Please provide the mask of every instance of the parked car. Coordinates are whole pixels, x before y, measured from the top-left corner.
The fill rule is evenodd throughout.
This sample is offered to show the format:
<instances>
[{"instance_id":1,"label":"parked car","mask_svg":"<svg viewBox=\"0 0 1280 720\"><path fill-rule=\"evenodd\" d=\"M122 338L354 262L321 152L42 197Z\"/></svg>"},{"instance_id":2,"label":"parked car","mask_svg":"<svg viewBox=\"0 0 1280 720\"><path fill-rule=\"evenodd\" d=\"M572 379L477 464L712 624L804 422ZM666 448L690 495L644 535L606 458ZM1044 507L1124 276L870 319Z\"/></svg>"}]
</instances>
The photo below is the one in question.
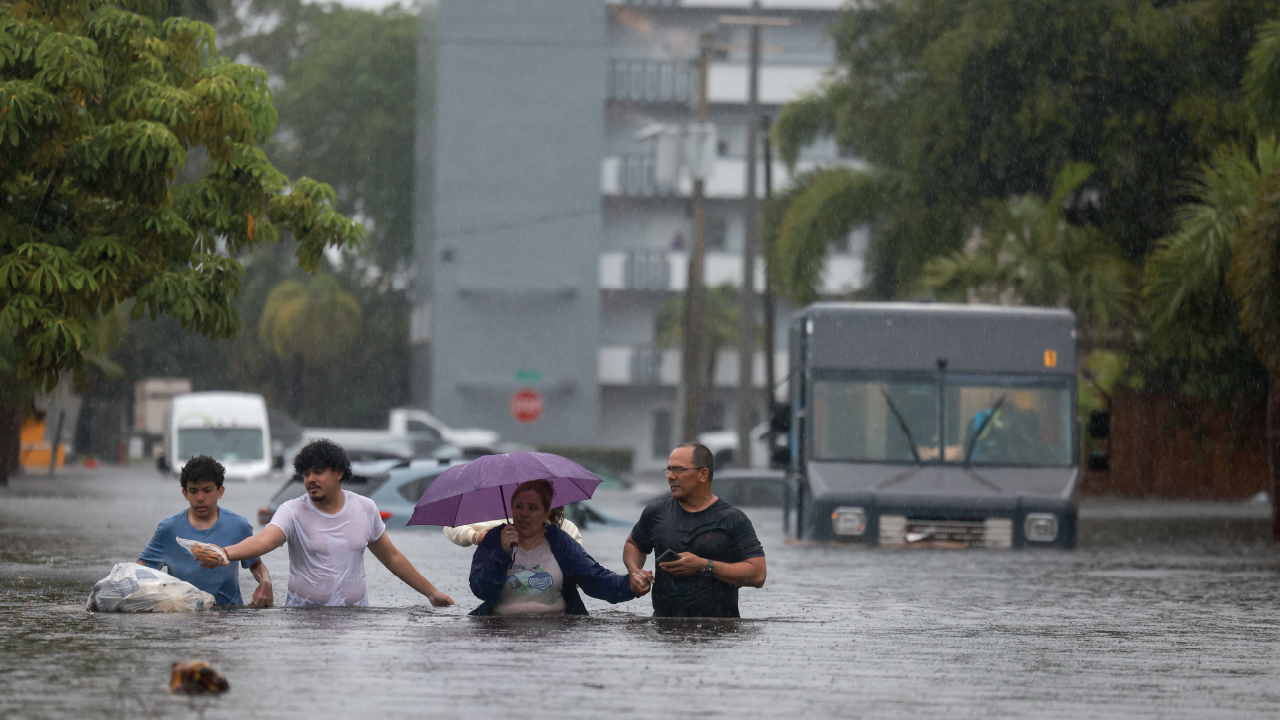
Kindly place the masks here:
<instances>
[{"instance_id":1,"label":"parked car","mask_svg":"<svg viewBox=\"0 0 1280 720\"><path fill-rule=\"evenodd\" d=\"M441 472L458 463L429 460L406 461L397 459L391 467L385 468L385 463L353 463L353 477L343 484L343 488L373 500L378 507L384 523L389 527L405 527L413 512L415 505L430 484ZM282 503L301 496L306 493L302 478L295 476L285 482L266 507L261 508L258 513L258 524L266 526Z\"/></svg>"},{"instance_id":2,"label":"parked car","mask_svg":"<svg viewBox=\"0 0 1280 720\"><path fill-rule=\"evenodd\" d=\"M786 472L782 470L732 468L716 471L713 482L714 494L734 507L784 507L786 500Z\"/></svg>"},{"instance_id":3,"label":"parked car","mask_svg":"<svg viewBox=\"0 0 1280 720\"><path fill-rule=\"evenodd\" d=\"M698 441L709 448L713 453L716 468L738 467L736 460L739 439L736 430L702 432L698 435ZM769 469L778 447L786 447L786 434L776 434L775 439L775 446L772 450L768 446L769 423L759 423L750 430L751 444L751 467L755 469Z\"/></svg>"},{"instance_id":4,"label":"parked car","mask_svg":"<svg viewBox=\"0 0 1280 720\"><path fill-rule=\"evenodd\" d=\"M473 459L481 455L506 451L500 448L500 437L496 432L480 429L458 429L450 427L426 411L409 408L395 408L389 412L387 429L303 428L300 443L291 449L290 459L301 447L303 443L322 438L332 440L345 448L354 463L357 459L373 461L395 458L404 459L432 458L439 459Z\"/></svg>"},{"instance_id":5,"label":"parked car","mask_svg":"<svg viewBox=\"0 0 1280 720\"><path fill-rule=\"evenodd\" d=\"M769 507L784 508L787 501L787 491L786 470L726 468L716 470L713 477L713 493L718 497L734 507ZM646 500L646 504L652 501L669 497L669 492L662 493Z\"/></svg>"},{"instance_id":6,"label":"parked car","mask_svg":"<svg viewBox=\"0 0 1280 720\"><path fill-rule=\"evenodd\" d=\"M353 463L353 477L343 484L344 488L374 501L386 526L393 528L406 527L417 503L433 481L448 468L462 463L448 460L421 459L412 461L396 460L388 467L388 461L376 461L372 463ZM258 514L258 524L266 526L282 503L304 495L306 491L301 478L294 476L287 481ZM593 523L615 525L626 523L597 510L586 503L575 503L566 507L566 516L582 529Z\"/></svg>"}]
</instances>

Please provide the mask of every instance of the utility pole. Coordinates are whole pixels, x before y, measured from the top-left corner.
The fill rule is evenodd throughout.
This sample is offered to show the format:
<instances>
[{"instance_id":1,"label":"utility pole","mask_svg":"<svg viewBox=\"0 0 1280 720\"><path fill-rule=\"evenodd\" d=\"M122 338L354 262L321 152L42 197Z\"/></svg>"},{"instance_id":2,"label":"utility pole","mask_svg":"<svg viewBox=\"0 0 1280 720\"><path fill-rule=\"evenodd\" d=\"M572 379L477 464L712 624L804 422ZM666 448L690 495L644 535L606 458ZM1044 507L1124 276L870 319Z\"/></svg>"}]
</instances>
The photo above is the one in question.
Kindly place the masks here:
<instances>
[{"instance_id":1,"label":"utility pole","mask_svg":"<svg viewBox=\"0 0 1280 720\"><path fill-rule=\"evenodd\" d=\"M750 409L757 406L757 396L754 387L754 356L756 347L757 311L757 299L754 286L755 258L759 242L759 205L757 197L757 154L759 123L758 81L761 47L760 0L753 0L749 17L750 36L747 115L746 186L743 206L744 218L744 234L738 339L738 402L737 423L738 445L735 462L740 467L751 467L751 430L753 426Z\"/></svg>"},{"instance_id":2,"label":"utility pole","mask_svg":"<svg viewBox=\"0 0 1280 720\"><path fill-rule=\"evenodd\" d=\"M704 332L705 310L704 270L705 256L705 218L704 181L701 172L694 177L692 195L693 235L690 253L683 322L683 349L682 378L685 390L684 419L682 429L686 441L696 441L699 433L703 406L702 365L701 358ZM703 33L700 38L696 119L699 125L707 121L707 93L709 61L713 37L711 33Z\"/></svg>"},{"instance_id":3,"label":"utility pole","mask_svg":"<svg viewBox=\"0 0 1280 720\"><path fill-rule=\"evenodd\" d=\"M764 323L765 382L765 419L768 424L766 450L770 467L776 443L776 434L773 427L772 419L775 402L774 393L776 386L775 349L776 315L772 283L772 246L764 248L765 267L763 295ZM772 156L770 132L771 120L766 116L761 116L760 123L763 133L764 177L764 197L766 205L772 200Z\"/></svg>"}]
</instances>

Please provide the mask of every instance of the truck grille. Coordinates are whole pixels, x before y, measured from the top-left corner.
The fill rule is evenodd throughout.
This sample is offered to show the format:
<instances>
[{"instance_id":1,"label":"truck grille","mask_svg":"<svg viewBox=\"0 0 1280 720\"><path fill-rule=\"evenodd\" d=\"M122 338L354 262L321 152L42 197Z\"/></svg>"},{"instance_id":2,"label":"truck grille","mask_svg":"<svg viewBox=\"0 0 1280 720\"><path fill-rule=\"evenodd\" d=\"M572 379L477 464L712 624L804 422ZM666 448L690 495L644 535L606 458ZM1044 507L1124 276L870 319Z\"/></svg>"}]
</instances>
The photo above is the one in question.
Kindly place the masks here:
<instances>
[{"instance_id":1,"label":"truck grille","mask_svg":"<svg viewBox=\"0 0 1280 720\"><path fill-rule=\"evenodd\" d=\"M970 547L1007 548L1012 546L1013 524L1010 518L989 518L979 521L936 520L912 518L900 515L882 515L879 519L879 542L882 546L901 547Z\"/></svg>"}]
</instances>

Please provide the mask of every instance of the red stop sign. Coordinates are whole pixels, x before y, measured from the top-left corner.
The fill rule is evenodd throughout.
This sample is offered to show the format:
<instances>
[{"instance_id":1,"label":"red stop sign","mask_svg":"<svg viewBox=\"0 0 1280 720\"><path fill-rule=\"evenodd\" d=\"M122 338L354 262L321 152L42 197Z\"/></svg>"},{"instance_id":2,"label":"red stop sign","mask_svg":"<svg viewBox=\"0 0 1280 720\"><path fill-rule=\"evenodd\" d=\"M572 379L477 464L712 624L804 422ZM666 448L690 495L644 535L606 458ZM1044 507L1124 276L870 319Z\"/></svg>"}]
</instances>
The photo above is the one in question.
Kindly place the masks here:
<instances>
[{"instance_id":1,"label":"red stop sign","mask_svg":"<svg viewBox=\"0 0 1280 720\"><path fill-rule=\"evenodd\" d=\"M528 424L536 421L544 411L544 402L542 396L534 390L526 388L518 391L513 395L510 401L510 413L519 422Z\"/></svg>"}]
</instances>

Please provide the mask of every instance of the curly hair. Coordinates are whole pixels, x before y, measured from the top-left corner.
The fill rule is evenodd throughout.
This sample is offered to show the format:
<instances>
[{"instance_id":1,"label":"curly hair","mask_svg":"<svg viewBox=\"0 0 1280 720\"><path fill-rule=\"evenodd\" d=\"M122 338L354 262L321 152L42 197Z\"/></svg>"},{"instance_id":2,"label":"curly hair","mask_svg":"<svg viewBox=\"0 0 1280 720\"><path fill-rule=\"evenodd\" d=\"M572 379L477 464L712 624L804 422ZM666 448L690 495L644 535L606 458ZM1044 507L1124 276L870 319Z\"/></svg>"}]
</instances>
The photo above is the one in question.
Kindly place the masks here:
<instances>
[{"instance_id":1,"label":"curly hair","mask_svg":"<svg viewBox=\"0 0 1280 720\"><path fill-rule=\"evenodd\" d=\"M546 479L538 479L521 483L511 495L512 502L521 492L531 491L537 494L544 507L550 507L555 494L554 486ZM558 507L550 511L548 522L562 528L565 516L563 507Z\"/></svg>"},{"instance_id":2,"label":"curly hair","mask_svg":"<svg viewBox=\"0 0 1280 720\"><path fill-rule=\"evenodd\" d=\"M179 480L182 488L186 489L189 483L212 481L220 488L224 485L225 469L223 465L213 458L206 455L197 455L189 459L180 472Z\"/></svg>"},{"instance_id":3,"label":"curly hair","mask_svg":"<svg viewBox=\"0 0 1280 720\"><path fill-rule=\"evenodd\" d=\"M293 460L293 467L297 476L304 476L308 470L329 470L340 471L342 475L341 482L346 483L352 476L351 463L344 449L329 439L315 439L302 448Z\"/></svg>"}]
</instances>

